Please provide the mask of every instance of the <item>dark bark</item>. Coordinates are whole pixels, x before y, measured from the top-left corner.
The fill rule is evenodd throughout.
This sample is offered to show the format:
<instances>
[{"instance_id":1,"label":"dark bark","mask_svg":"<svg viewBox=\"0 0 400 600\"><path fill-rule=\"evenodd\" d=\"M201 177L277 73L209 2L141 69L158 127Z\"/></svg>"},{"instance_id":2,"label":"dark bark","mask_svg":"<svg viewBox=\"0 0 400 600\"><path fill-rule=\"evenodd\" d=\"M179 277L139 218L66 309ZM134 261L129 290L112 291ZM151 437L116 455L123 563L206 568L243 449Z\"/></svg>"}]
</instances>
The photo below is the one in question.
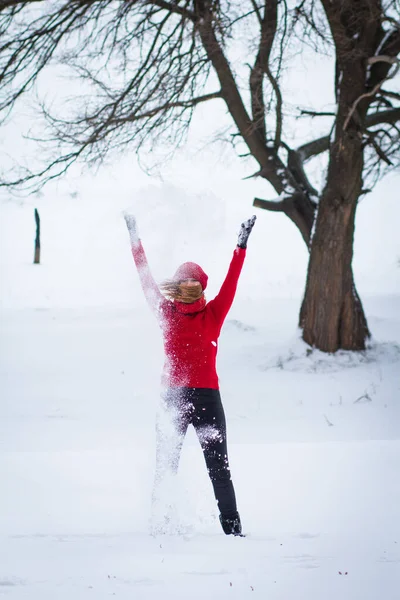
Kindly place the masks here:
<instances>
[{"instance_id":1,"label":"dark bark","mask_svg":"<svg viewBox=\"0 0 400 600\"><path fill-rule=\"evenodd\" d=\"M38 210L35 207L34 216L35 214L36 230L35 244L34 259L34 264L40 264L41 243L40 242L40 218Z\"/></svg>"}]
</instances>

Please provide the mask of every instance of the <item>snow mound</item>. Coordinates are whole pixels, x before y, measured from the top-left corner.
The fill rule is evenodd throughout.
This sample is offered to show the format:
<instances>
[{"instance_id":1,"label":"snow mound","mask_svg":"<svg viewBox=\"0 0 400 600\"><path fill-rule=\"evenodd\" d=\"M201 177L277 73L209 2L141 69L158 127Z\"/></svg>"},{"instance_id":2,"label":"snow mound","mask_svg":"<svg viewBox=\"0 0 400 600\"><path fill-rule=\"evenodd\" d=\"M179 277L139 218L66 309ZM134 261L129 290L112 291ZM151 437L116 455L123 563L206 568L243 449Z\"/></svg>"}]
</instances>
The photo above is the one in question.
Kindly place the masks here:
<instances>
[{"instance_id":1,"label":"snow mound","mask_svg":"<svg viewBox=\"0 0 400 600\"><path fill-rule=\"evenodd\" d=\"M296 344L277 356L272 358L260 366L261 370L277 370L282 369L294 372L299 371L311 373L326 373L337 372L345 369L362 367L369 364L376 363L395 363L400 361L400 345L394 342L371 342L366 350L358 353L348 351L340 350L333 354L325 353L310 347L299 339Z\"/></svg>"}]
</instances>

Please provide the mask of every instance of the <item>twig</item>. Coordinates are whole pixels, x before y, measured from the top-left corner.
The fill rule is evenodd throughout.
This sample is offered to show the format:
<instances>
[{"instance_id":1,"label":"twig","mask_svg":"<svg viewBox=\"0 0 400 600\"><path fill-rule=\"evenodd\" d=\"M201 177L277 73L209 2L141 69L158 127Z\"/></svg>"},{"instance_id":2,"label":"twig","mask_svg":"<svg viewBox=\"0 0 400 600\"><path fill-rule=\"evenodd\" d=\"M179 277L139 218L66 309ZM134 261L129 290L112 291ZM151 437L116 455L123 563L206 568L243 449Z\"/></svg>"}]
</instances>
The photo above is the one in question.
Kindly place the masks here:
<instances>
[{"instance_id":1,"label":"twig","mask_svg":"<svg viewBox=\"0 0 400 600\"><path fill-rule=\"evenodd\" d=\"M319 112L301 109L299 109L301 115L307 115L312 117L321 116L334 116L337 114L333 112Z\"/></svg>"},{"instance_id":2,"label":"twig","mask_svg":"<svg viewBox=\"0 0 400 600\"><path fill-rule=\"evenodd\" d=\"M375 85L371 91L361 95L360 97L356 99L352 106L343 126L343 130L345 131L358 105L363 99L374 96L382 85L384 81L391 79L395 76L400 68L400 60L396 57L392 57L385 55L375 56L368 59L367 63L370 65L376 64L378 62L384 62L392 65L396 65L394 72L389 76L383 79Z\"/></svg>"},{"instance_id":3,"label":"twig","mask_svg":"<svg viewBox=\"0 0 400 600\"><path fill-rule=\"evenodd\" d=\"M365 393L354 401L354 403L357 403L363 400L364 398L367 401L372 401L372 400L368 393Z\"/></svg>"}]
</instances>

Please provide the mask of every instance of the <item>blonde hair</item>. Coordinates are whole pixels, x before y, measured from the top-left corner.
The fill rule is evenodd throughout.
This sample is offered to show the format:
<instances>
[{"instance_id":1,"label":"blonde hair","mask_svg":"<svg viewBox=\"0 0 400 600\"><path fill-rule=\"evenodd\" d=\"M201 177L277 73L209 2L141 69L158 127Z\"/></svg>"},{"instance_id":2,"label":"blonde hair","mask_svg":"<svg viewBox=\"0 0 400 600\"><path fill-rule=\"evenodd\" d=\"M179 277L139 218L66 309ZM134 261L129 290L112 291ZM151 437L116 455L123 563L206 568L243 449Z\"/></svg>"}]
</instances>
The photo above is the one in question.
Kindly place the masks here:
<instances>
[{"instance_id":1,"label":"blonde hair","mask_svg":"<svg viewBox=\"0 0 400 600\"><path fill-rule=\"evenodd\" d=\"M171 280L167 280L160 284L160 289L167 298L172 301L176 301L188 304L195 302L203 296L203 290L201 284L197 283L196 285L187 285L183 282Z\"/></svg>"}]
</instances>

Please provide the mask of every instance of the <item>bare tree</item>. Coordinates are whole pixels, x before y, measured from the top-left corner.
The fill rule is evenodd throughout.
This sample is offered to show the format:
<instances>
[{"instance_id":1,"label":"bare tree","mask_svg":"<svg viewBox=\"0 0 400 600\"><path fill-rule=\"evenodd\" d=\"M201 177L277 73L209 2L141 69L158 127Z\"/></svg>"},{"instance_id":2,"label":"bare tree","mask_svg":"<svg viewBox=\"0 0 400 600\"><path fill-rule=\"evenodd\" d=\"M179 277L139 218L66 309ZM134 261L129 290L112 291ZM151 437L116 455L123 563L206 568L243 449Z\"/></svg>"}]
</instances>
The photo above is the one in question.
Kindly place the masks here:
<instances>
[{"instance_id":1,"label":"bare tree","mask_svg":"<svg viewBox=\"0 0 400 600\"><path fill-rule=\"evenodd\" d=\"M65 172L76 160L98 163L117 149L133 147L137 153L154 141L174 148L183 143L197 104L223 100L232 119L231 139L243 141L248 150L244 153L258 164L254 175L269 181L280 198L254 200L255 207L282 212L296 225L310 251L306 288L299 318L305 342L330 353L340 348L355 350L363 349L370 332L354 282L352 268L354 221L358 201L386 171L399 165L400 147L400 96L391 85L399 65L400 41L399 0L240 0L125 0L29 2L16 0L0 2L0 109L6 120L24 95L31 90L43 71L53 64L68 65L82 79L82 90L66 113L43 107L52 157L40 170L3 175L2 186L37 186ZM295 47L311 46L315 52L333 52L337 61L334 83L336 104L334 112L303 110L300 116L311 120L321 114L331 119L331 133L295 148L284 141L285 117L289 111L280 83L282 63ZM307 174L307 162L324 152L328 158L327 178L319 191L314 188ZM241 63L230 58L239 41L249 49ZM248 72L248 85L241 83Z\"/></svg>"}]
</instances>

